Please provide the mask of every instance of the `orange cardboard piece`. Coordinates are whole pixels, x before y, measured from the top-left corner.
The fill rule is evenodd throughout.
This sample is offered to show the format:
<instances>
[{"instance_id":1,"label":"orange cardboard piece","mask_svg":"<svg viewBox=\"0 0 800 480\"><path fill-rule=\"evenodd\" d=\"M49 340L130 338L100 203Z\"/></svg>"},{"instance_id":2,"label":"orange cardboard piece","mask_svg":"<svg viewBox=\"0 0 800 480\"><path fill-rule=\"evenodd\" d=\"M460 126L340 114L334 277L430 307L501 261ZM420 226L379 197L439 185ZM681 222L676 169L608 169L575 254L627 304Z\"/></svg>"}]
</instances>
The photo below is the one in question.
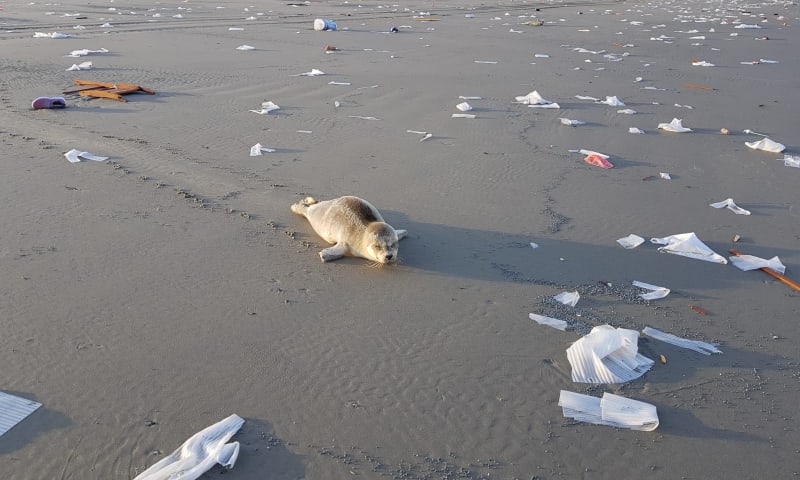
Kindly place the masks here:
<instances>
[{"instance_id":1,"label":"orange cardboard piece","mask_svg":"<svg viewBox=\"0 0 800 480\"><path fill-rule=\"evenodd\" d=\"M590 154L585 158L585 162L591 165L606 169L610 169L614 167L613 164L601 156L596 154Z\"/></svg>"}]
</instances>

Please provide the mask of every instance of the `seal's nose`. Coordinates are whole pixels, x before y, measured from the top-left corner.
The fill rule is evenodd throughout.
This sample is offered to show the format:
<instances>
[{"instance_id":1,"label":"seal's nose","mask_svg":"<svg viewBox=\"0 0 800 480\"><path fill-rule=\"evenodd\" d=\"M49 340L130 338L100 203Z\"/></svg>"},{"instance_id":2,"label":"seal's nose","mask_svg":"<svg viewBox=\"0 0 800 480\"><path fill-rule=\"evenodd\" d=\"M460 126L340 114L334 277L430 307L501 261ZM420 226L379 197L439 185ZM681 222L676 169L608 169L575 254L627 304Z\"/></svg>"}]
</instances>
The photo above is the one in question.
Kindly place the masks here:
<instances>
[{"instance_id":1,"label":"seal's nose","mask_svg":"<svg viewBox=\"0 0 800 480\"><path fill-rule=\"evenodd\" d=\"M386 255L386 259L387 261L391 261L393 258L393 254L390 253Z\"/></svg>"}]
</instances>

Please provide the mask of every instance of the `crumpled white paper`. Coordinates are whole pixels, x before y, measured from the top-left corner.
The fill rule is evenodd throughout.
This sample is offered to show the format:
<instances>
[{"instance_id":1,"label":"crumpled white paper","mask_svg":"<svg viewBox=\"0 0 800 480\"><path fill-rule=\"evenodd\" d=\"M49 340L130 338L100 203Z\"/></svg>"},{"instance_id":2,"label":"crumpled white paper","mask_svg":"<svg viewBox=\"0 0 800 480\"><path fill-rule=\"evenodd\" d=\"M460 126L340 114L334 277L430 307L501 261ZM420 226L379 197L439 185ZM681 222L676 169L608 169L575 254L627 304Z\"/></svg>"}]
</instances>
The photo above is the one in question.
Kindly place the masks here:
<instances>
[{"instance_id":1,"label":"crumpled white paper","mask_svg":"<svg viewBox=\"0 0 800 480\"><path fill-rule=\"evenodd\" d=\"M562 407L563 416L583 422L641 431L654 431L659 425L659 421L656 407L645 402L629 399L606 392L602 398L561 390L558 405Z\"/></svg>"},{"instance_id":2,"label":"crumpled white paper","mask_svg":"<svg viewBox=\"0 0 800 480\"><path fill-rule=\"evenodd\" d=\"M680 133L687 132L691 132L692 130L688 128L682 126L682 119L675 118L669 123L660 123L657 128L660 129L671 132Z\"/></svg>"},{"instance_id":3,"label":"crumpled white paper","mask_svg":"<svg viewBox=\"0 0 800 480\"><path fill-rule=\"evenodd\" d=\"M785 166L789 167L800 168L800 156L794 156L785 154L785 155L783 159L777 159L783 161Z\"/></svg>"},{"instance_id":4,"label":"crumpled white paper","mask_svg":"<svg viewBox=\"0 0 800 480\"><path fill-rule=\"evenodd\" d=\"M726 208L732 211L737 214L742 215L751 215L751 212L736 205L732 198L728 198L728 199L718 202L710 204L708 205L716 209Z\"/></svg>"},{"instance_id":5,"label":"crumpled white paper","mask_svg":"<svg viewBox=\"0 0 800 480\"><path fill-rule=\"evenodd\" d=\"M559 118L559 122L560 121L562 125L572 126L576 126L583 125L587 122L576 120L574 120L566 118Z\"/></svg>"},{"instance_id":6,"label":"crumpled white paper","mask_svg":"<svg viewBox=\"0 0 800 480\"><path fill-rule=\"evenodd\" d=\"M700 341L686 339L667 333L658 330L650 327L645 327L642 331L644 334L661 341L684 348L690 349L708 356L713 353L724 353L716 347L716 345Z\"/></svg>"},{"instance_id":7,"label":"crumpled white paper","mask_svg":"<svg viewBox=\"0 0 800 480\"><path fill-rule=\"evenodd\" d=\"M68 161L72 163L79 163L81 158L88 160L95 161L105 161L110 157L100 156L94 155L88 152L84 151L80 151L75 149L72 149L64 154Z\"/></svg>"},{"instance_id":8,"label":"crumpled white paper","mask_svg":"<svg viewBox=\"0 0 800 480\"><path fill-rule=\"evenodd\" d=\"M579 383L608 384L628 382L641 376L651 368L654 361L638 353L638 345L639 331L613 327L609 325L600 325L592 329L590 333L576 341L566 350L568 359L572 369L572 380Z\"/></svg>"},{"instance_id":9,"label":"crumpled white paper","mask_svg":"<svg viewBox=\"0 0 800 480\"><path fill-rule=\"evenodd\" d=\"M250 152L250 156L261 156L264 152L269 153L273 153L276 151L275 149L263 147L260 143L258 143L251 147Z\"/></svg>"},{"instance_id":10,"label":"crumpled white paper","mask_svg":"<svg viewBox=\"0 0 800 480\"><path fill-rule=\"evenodd\" d=\"M279 110L280 108L278 105L271 101L265 101L261 103L261 110L249 110L252 112L263 115L267 114L272 111Z\"/></svg>"},{"instance_id":11,"label":"crumpled white paper","mask_svg":"<svg viewBox=\"0 0 800 480\"><path fill-rule=\"evenodd\" d=\"M65 70L66 71L74 71L89 70L93 67L93 62L89 61L88 61L78 64L74 64L70 67Z\"/></svg>"},{"instance_id":12,"label":"crumpled white paper","mask_svg":"<svg viewBox=\"0 0 800 480\"><path fill-rule=\"evenodd\" d=\"M648 301L660 299L666 297L670 293L670 289L638 281L633 281L632 284L637 287L652 291L649 293L640 294L639 296L643 299Z\"/></svg>"},{"instance_id":13,"label":"crumpled white paper","mask_svg":"<svg viewBox=\"0 0 800 480\"><path fill-rule=\"evenodd\" d=\"M696 259L723 264L727 264L727 260L712 250L697 237L693 231L689 233L677 234L666 237L658 238L651 238L651 243L662 245L658 250L662 252L670 253Z\"/></svg>"},{"instance_id":14,"label":"crumpled white paper","mask_svg":"<svg viewBox=\"0 0 800 480\"><path fill-rule=\"evenodd\" d=\"M623 102L615 96L606 96L606 100L598 102L599 103L604 104L615 107L622 107L626 106L624 102Z\"/></svg>"},{"instance_id":15,"label":"crumpled white paper","mask_svg":"<svg viewBox=\"0 0 800 480\"><path fill-rule=\"evenodd\" d=\"M238 458L239 450L239 442L226 443L241 428L245 420L234 414L208 427L190 437L177 449L170 455L164 458L137 476L134 480L166 480L170 479L195 480L200 477L217 463L228 469L232 468Z\"/></svg>"},{"instance_id":16,"label":"crumpled white paper","mask_svg":"<svg viewBox=\"0 0 800 480\"><path fill-rule=\"evenodd\" d=\"M768 138L764 138L759 141L755 142L744 142L748 147L755 150L761 150L774 153L779 153L783 151L786 147L782 144L774 141Z\"/></svg>"},{"instance_id":17,"label":"crumpled white paper","mask_svg":"<svg viewBox=\"0 0 800 480\"><path fill-rule=\"evenodd\" d=\"M784 274L786 268L777 256L775 256L770 259L766 259L750 255L740 255L728 257L732 264L741 270L746 271L763 268L769 268L781 274Z\"/></svg>"},{"instance_id":18,"label":"crumpled white paper","mask_svg":"<svg viewBox=\"0 0 800 480\"><path fill-rule=\"evenodd\" d=\"M629 234L628 236L623 238L617 239L617 244L618 243L624 248L628 249L632 249L644 243L645 239L637 235L633 234Z\"/></svg>"},{"instance_id":19,"label":"crumpled white paper","mask_svg":"<svg viewBox=\"0 0 800 480\"><path fill-rule=\"evenodd\" d=\"M57 32L35 32L33 38L42 38L61 39L70 38L70 35Z\"/></svg>"},{"instance_id":20,"label":"crumpled white paper","mask_svg":"<svg viewBox=\"0 0 800 480\"><path fill-rule=\"evenodd\" d=\"M98 50L82 49L74 50L65 56L67 57L79 57L97 53L107 53L110 51L106 48L102 48Z\"/></svg>"},{"instance_id":21,"label":"crumpled white paper","mask_svg":"<svg viewBox=\"0 0 800 480\"><path fill-rule=\"evenodd\" d=\"M515 97L516 101L530 107L547 108L561 108L558 104L551 101L544 99L537 91L533 91L528 94L524 96L519 96Z\"/></svg>"},{"instance_id":22,"label":"crumpled white paper","mask_svg":"<svg viewBox=\"0 0 800 480\"><path fill-rule=\"evenodd\" d=\"M561 320L533 313L529 313L529 318L535 321L539 324L548 326L565 332L568 325L566 321Z\"/></svg>"},{"instance_id":23,"label":"crumpled white paper","mask_svg":"<svg viewBox=\"0 0 800 480\"><path fill-rule=\"evenodd\" d=\"M568 306L575 307L580 297L579 293L576 291L572 292L563 292L553 297L553 299L563 304Z\"/></svg>"}]
</instances>

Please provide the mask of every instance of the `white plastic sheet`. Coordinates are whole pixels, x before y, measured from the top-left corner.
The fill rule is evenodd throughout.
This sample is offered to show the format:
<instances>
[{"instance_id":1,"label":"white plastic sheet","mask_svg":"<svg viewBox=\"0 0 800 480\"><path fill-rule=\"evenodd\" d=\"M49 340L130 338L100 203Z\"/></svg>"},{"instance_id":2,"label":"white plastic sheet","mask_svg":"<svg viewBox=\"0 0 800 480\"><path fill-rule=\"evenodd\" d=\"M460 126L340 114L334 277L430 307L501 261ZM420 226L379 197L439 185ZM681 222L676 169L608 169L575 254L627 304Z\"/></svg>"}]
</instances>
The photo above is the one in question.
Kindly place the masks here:
<instances>
[{"instance_id":1,"label":"white plastic sheet","mask_svg":"<svg viewBox=\"0 0 800 480\"><path fill-rule=\"evenodd\" d=\"M42 404L31 400L0 392L0 437L40 407Z\"/></svg>"},{"instance_id":2,"label":"white plastic sheet","mask_svg":"<svg viewBox=\"0 0 800 480\"><path fill-rule=\"evenodd\" d=\"M252 112L263 115L267 114L272 111L279 110L280 108L278 105L271 101L265 101L261 103L261 109L257 110L249 110Z\"/></svg>"},{"instance_id":3,"label":"white plastic sheet","mask_svg":"<svg viewBox=\"0 0 800 480\"><path fill-rule=\"evenodd\" d=\"M763 138L762 140L755 142L744 142L748 147L755 150L761 150L774 153L781 153L786 147L782 144L774 141L768 138Z\"/></svg>"},{"instance_id":4,"label":"white plastic sheet","mask_svg":"<svg viewBox=\"0 0 800 480\"><path fill-rule=\"evenodd\" d=\"M626 106L624 102L623 102L615 96L607 96L605 100L598 103L600 103L615 107L622 107Z\"/></svg>"},{"instance_id":5,"label":"white plastic sheet","mask_svg":"<svg viewBox=\"0 0 800 480\"><path fill-rule=\"evenodd\" d=\"M246 45L241 45L235 48L238 50L242 51L246 51L255 50L255 47L248 45L244 44Z\"/></svg>"},{"instance_id":6,"label":"white plastic sheet","mask_svg":"<svg viewBox=\"0 0 800 480\"><path fill-rule=\"evenodd\" d=\"M558 405L562 407L563 416L583 422L641 431L654 431L659 425L659 421L656 407L648 403L630 399L606 392L602 398L561 390Z\"/></svg>"},{"instance_id":7,"label":"white plastic sheet","mask_svg":"<svg viewBox=\"0 0 800 480\"><path fill-rule=\"evenodd\" d=\"M583 125L587 122L565 118L559 118L559 122L560 121L562 125L572 126L576 126Z\"/></svg>"},{"instance_id":8,"label":"white plastic sheet","mask_svg":"<svg viewBox=\"0 0 800 480\"><path fill-rule=\"evenodd\" d=\"M264 153L273 153L277 150L270 148L264 147L259 143L258 143L251 147L250 152L250 156L260 156Z\"/></svg>"},{"instance_id":9,"label":"white plastic sheet","mask_svg":"<svg viewBox=\"0 0 800 480\"><path fill-rule=\"evenodd\" d=\"M633 234L629 234L628 236L618 239L617 238L617 243L621 245L624 248L628 249L632 249L644 243L645 239L637 235Z\"/></svg>"},{"instance_id":10,"label":"white plastic sheet","mask_svg":"<svg viewBox=\"0 0 800 480\"><path fill-rule=\"evenodd\" d=\"M72 37L68 34L65 34L57 32L34 32L34 38L40 38L63 39Z\"/></svg>"},{"instance_id":11,"label":"white plastic sheet","mask_svg":"<svg viewBox=\"0 0 800 480\"><path fill-rule=\"evenodd\" d=\"M736 205L732 198L728 198L728 199L718 202L710 204L708 205L716 209L726 208L732 211L737 214L742 215L751 215L751 212L740 207Z\"/></svg>"},{"instance_id":12,"label":"white plastic sheet","mask_svg":"<svg viewBox=\"0 0 800 480\"><path fill-rule=\"evenodd\" d=\"M74 50L69 53L65 56L69 57L79 57L97 53L109 53L109 49L102 48L101 49L95 50L86 49Z\"/></svg>"},{"instance_id":13,"label":"white plastic sheet","mask_svg":"<svg viewBox=\"0 0 800 480\"><path fill-rule=\"evenodd\" d=\"M234 414L210 426L190 437L174 452L153 465L138 476L133 480L196 480L217 463L227 468L232 468L237 460L239 452L239 442L226 443L241 428L245 420Z\"/></svg>"},{"instance_id":14,"label":"white plastic sheet","mask_svg":"<svg viewBox=\"0 0 800 480\"><path fill-rule=\"evenodd\" d=\"M628 131L630 133L639 134L643 134L646 133L642 130L638 128L634 127L630 127Z\"/></svg>"},{"instance_id":15,"label":"white plastic sheet","mask_svg":"<svg viewBox=\"0 0 800 480\"><path fill-rule=\"evenodd\" d=\"M769 268L781 274L784 274L786 268L777 256L775 256L770 259L766 259L750 255L740 255L728 257L732 264L741 270L746 271L763 268Z\"/></svg>"},{"instance_id":16,"label":"white plastic sheet","mask_svg":"<svg viewBox=\"0 0 800 480\"><path fill-rule=\"evenodd\" d=\"M712 250L697 237L693 231L688 233L677 234L666 237L658 238L651 238L651 243L662 245L658 250L662 252L670 253L696 259L717 263L726 264L727 260Z\"/></svg>"},{"instance_id":17,"label":"white plastic sheet","mask_svg":"<svg viewBox=\"0 0 800 480\"><path fill-rule=\"evenodd\" d=\"M573 343L567 350L567 356L572 369L572 381L580 383L624 383L638 378L650 369L654 361L638 353L638 344L639 332L634 330L615 328L609 325L602 325L593 328L590 333Z\"/></svg>"},{"instance_id":18,"label":"white plastic sheet","mask_svg":"<svg viewBox=\"0 0 800 480\"><path fill-rule=\"evenodd\" d=\"M530 313L529 316L530 319L535 321L539 324L549 326L558 330L565 331L568 325L566 321L553 318L533 313Z\"/></svg>"},{"instance_id":19,"label":"white plastic sheet","mask_svg":"<svg viewBox=\"0 0 800 480\"><path fill-rule=\"evenodd\" d=\"M784 158L779 160L783 161L785 166L789 167L800 168L800 156L795 156L787 155L785 154Z\"/></svg>"},{"instance_id":20,"label":"white plastic sheet","mask_svg":"<svg viewBox=\"0 0 800 480\"><path fill-rule=\"evenodd\" d=\"M90 70L93 66L93 62L89 61L88 61L78 64L74 64L70 67L65 70L67 71L73 71Z\"/></svg>"},{"instance_id":21,"label":"white plastic sheet","mask_svg":"<svg viewBox=\"0 0 800 480\"><path fill-rule=\"evenodd\" d=\"M645 327L642 331L645 335L661 341L667 343L684 348L690 349L705 355L710 355L713 353L724 353L716 347L716 345L700 341L686 339L649 327Z\"/></svg>"},{"instance_id":22,"label":"white plastic sheet","mask_svg":"<svg viewBox=\"0 0 800 480\"><path fill-rule=\"evenodd\" d=\"M545 99L537 91L533 91L528 94L524 96L519 96L515 97L516 101L525 105L532 106L539 106L558 105L553 102ZM552 108L560 108L557 106L555 107L549 107Z\"/></svg>"},{"instance_id":23,"label":"white plastic sheet","mask_svg":"<svg viewBox=\"0 0 800 480\"><path fill-rule=\"evenodd\" d=\"M316 76L325 75L325 73L318 69L314 68L311 71L298 74L292 76Z\"/></svg>"},{"instance_id":24,"label":"white plastic sheet","mask_svg":"<svg viewBox=\"0 0 800 480\"><path fill-rule=\"evenodd\" d=\"M463 102L456 105L456 108L460 111L465 112L470 111L474 108L467 102Z\"/></svg>"},{"instance_id":25,"label":"white plastic sheet","mask_svg":"<svg viewBox=\"0 0 800 480\"><path fill-rule=\"evenodd\" d=\"M688 128L682 126L682 119L675 118L669 123L660 123L657 128L660 129L671 132L678 133L691 132L692 130Z\"/></svg>"}]
</instances>

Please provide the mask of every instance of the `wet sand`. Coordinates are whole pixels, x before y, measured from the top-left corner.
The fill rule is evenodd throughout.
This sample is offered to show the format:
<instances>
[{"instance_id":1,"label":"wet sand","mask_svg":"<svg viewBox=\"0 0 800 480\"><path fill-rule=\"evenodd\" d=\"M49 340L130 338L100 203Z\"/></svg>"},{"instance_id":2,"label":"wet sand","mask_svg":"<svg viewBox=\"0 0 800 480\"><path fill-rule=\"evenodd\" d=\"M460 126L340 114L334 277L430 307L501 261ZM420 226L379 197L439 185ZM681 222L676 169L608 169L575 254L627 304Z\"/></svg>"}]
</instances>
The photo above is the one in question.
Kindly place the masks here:
<instances>
[{"instance_id":1,"label":"wet sand","mask_svg":"<svg viewBox=\"0 0 800 480\"><path fill-rule=\"evenodd\" d=\"M1 391L41 402L44 406L0 438L0 471L9 479L130 479L171 452L192 434L235 412L245 419L238 462L225 479L317 479L790 478L800 472L798 414L800 359L799 294L762 273L665 254L648 242L628 251L615 241L633 232L647 239L691 231L722 256L731 248L762 257L779 256L793 280L800 281L799 169L784 166L780 154L752 151L744 143L761 139L748 128L786 145L786 154L800 155L797 139L798 6L776 3L672 2L587 4L410 2L395 5L314 2L296 7L283 2L98 3L3 3L0 12L0 191L5 208L0 218ZM399 265L372 269L363 258L321 264L317 252L326 246L288 206L309 194L319 199L356 194L375 204L394 227L408 229ZM719 343L723 355L705 356L642 337L638 351L658 363L642 377L625 385L573 384L565 349L593 326L605 324L640 330L646 325L684 337ZM653 432L635 432L565 420L557 403L560 389L600 396L607 391L657 405L661 425ZM132 94L126 103L68 95L65 110L31 110L34 97L60 95L76 79L142 85L158 95ZM669 297L648 303L638 298L633 279L671 288ZM514 102L534 89L561 109L536 109ZM569 321L567 333L538 325L527 317L531 311ZM587 164L571 148L610 154L610 171ZM111 158L106 162L68 163L62 154L73 148ZM568 289L582 293L576 309L555 305L550 297ZM745 216L707 206L730 197L753 214ZM662 133L656 125L680 117L690 133ZM334 19L338 32L314 32L314 18ZM617 96L627 107L613 107L577 97ZM467 96L475 119L450 118ZM263 116L251 112L270 100L282 108ZM252 158L248 151L256 142L277 151ZM103 48L109 52L65 58L71 50ZM34 38L34 32L65 32L67 39ZM92 71L64 71L85 60L94 62ZM587 122L577 128L561 125L559 117ZM295 76L316 68L325 76Z\"/></svg>"}]
</instances>

